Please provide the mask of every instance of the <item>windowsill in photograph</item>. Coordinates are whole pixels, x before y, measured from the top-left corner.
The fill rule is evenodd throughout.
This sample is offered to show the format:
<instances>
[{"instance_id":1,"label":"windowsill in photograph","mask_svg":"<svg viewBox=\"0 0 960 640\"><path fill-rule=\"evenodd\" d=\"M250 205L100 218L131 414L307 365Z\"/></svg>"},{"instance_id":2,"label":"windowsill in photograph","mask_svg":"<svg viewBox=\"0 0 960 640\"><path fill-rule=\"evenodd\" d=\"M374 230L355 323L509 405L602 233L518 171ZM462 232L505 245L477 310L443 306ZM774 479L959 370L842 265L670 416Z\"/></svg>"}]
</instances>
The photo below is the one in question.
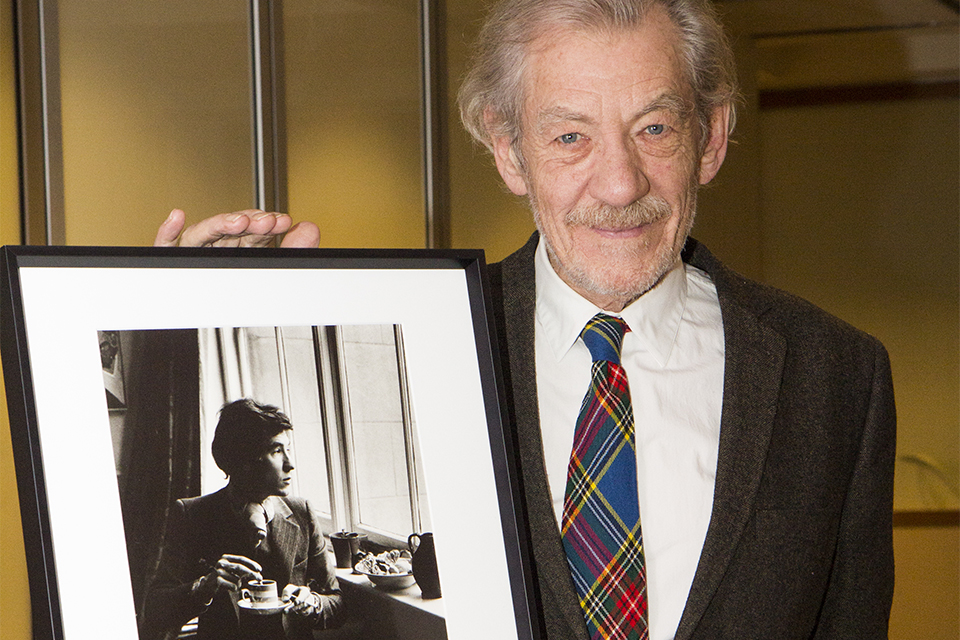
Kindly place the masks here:
<instances>
[{"instance_id":1,"label":"windowsill in photograph","mask_svg":"<svg viewBox=\"0 0 960 640\"><path fill-rule=\"evenodd\" d=\"M335 572L340 583L347 582L369 591L373 594L378 594L378 597L388 598L402 604L410 606L437 617L443 619L444 613L442 598L432 599L424 599L421 595L420 587L416 584L405 589L393 591L388 591L374 586L366 576L355 573L350 569L337 568Z\"/></svg>"}]
</instances>

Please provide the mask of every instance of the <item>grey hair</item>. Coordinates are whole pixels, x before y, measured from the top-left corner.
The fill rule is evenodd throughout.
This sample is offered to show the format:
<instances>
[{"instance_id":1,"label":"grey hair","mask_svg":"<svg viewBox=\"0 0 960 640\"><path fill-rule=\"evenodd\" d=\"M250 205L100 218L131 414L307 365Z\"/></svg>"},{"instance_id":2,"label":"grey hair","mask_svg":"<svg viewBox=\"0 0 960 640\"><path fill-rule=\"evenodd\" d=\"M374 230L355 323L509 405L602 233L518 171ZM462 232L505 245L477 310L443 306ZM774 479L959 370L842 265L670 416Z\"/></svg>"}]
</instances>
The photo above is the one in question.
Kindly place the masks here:
<instances>
[{"instance_id":1,"label":"grey hair","mask_svg":"<svg viewBox=\"0 0 960 640\"><path fill-rule=\"evenodd\" d=\"M680 51L695 102L692 106L700 126L700 146L705 145L710 133L712 114L717 107L730 106L729 132L733 131L738 90L735 65L731 48L710 0L501 0L491 11L478 36L471 67L458 93L461 118L468 132L491 151L494 137L507 137L521 162L520 144L524 98L524 73L529 45L549 30L559 27L584 32L607 30L614 32L639 27L646 13L654 6L662 7L679 31Z\"/></svg>"}]
</instances>

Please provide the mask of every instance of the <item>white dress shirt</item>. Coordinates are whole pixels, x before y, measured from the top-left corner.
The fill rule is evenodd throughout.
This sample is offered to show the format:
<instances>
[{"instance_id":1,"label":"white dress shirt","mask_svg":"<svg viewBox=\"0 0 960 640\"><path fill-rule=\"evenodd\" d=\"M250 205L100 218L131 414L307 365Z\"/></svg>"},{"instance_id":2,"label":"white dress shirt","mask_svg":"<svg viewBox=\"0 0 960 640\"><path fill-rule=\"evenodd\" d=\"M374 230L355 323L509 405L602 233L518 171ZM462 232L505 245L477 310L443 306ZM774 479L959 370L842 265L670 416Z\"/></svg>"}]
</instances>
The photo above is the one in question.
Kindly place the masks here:
<instances>
[{"instance_id":1,"label":"white dress shirt","mask_svg":"<svg viewBox=\"0 0 960 640\"><path fill-rule=\"evenodd\" d=\"M647 571L650 640L669 640L674 638L699 559L711 514L717 462L723 381L724 345L720 308L715 286L704 272L680 262L657 286L622 311L620 315L631 329L624 338L621 360L627 374L636 424L638 484L641 524ZM536 320L535 343L538 396L546 469L556 517L560 523L567 470L577 418L590 380L591 355L579 336L586 322L601 310L568 287L553 270L542 241L536 252Z\"/></svg>"}]
</instances>

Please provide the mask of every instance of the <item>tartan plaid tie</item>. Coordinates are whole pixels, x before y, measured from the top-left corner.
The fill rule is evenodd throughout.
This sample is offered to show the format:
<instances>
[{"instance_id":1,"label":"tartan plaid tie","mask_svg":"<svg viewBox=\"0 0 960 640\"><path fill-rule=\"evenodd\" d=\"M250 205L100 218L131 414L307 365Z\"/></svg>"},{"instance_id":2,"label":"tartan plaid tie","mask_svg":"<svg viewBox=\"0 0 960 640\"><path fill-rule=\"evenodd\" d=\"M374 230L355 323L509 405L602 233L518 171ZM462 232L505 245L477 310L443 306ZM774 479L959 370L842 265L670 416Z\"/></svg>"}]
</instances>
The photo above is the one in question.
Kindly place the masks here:
<instances>
[{"instance_id":1,"label":"tartan plaid tie","mask_svg":"<svg viewBox=\"0 0 960 640\"><path fill-rule=\"evenodd\" d=\"M583 402L577 424L569 467L563 509L561 534L591 640L647 639L647 593L638 499L633 412L625 373L620 364L620 349L627 327L623 320L600 313L588 322L581 335L593 358L591 383Z\"/></svg>"}]
</instances>

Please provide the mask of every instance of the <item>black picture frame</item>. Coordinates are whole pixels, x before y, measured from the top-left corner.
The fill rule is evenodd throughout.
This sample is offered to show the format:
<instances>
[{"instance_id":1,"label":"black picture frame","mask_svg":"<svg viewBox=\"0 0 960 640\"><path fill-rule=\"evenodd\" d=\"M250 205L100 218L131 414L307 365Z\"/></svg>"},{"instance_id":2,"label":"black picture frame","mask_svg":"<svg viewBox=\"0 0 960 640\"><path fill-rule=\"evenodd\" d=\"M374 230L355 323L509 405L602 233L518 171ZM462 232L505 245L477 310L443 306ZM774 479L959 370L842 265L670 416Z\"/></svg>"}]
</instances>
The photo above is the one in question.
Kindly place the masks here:
<instances>
[{"instance_id":1,"label":"black picture frame","mask_svg":"<svg viewBox=\"0 0 960 640\"><path fill-rule=\"evenodd\" d=\"M108 405L102 386L95 392L102 369L97 347L99 330L219 326L316 325L390 323L402 326L419 413L417 419L438 539L437 548L449 640L497 637L533 640L540 637L515 449L507 417L483 255L480 251L422 250L341 250L34 247L0 248L0 343L28 567L35 639L100 636L136 640L136 613L123 585L124 535L116 494L111 495L103 421L98 412ZM84 613L91 581L117 595L109 616ZM444 421L455 409L456 428ZM430 382L430 368L439 368L439 377ZM91 554L96 556L96 571L91 572Z\"/></svg>"}]
</instances>

